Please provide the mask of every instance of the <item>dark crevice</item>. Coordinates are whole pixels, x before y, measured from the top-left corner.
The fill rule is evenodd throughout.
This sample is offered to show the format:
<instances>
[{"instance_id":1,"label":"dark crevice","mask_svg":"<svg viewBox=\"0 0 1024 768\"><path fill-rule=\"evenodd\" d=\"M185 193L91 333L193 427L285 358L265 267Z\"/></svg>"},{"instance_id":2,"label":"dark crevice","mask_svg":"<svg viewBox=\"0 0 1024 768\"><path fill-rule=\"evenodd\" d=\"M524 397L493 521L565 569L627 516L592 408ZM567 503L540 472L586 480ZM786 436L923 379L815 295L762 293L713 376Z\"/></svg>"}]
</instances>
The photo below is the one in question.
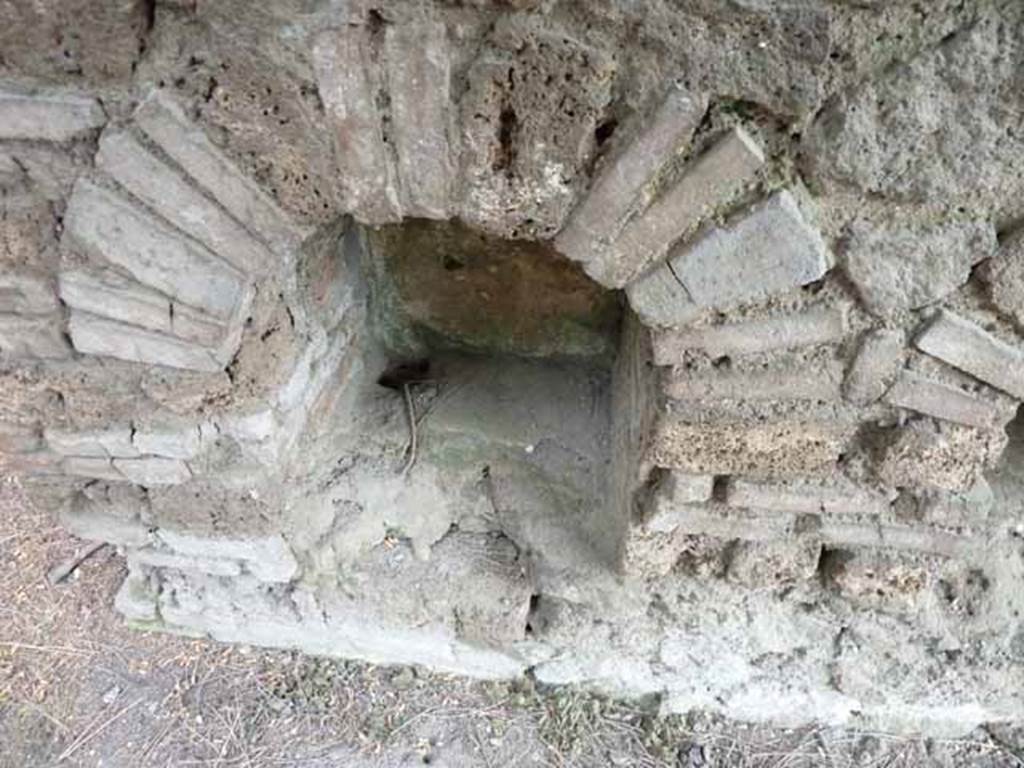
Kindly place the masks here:
<instances>
[{"instance_id":1,"label":"dark crevice","mask_svg":"<svg viewBox=\"0 0 1024 768\"><path fill-rule=\"evenodd\" d=\"M496 172L503 172L510 180L515 173L517 135L519 126L518 118L514 109L511 105L504 105L500 113L497 138L498 144L492 170Z\"/></svg>"}]
</instances>

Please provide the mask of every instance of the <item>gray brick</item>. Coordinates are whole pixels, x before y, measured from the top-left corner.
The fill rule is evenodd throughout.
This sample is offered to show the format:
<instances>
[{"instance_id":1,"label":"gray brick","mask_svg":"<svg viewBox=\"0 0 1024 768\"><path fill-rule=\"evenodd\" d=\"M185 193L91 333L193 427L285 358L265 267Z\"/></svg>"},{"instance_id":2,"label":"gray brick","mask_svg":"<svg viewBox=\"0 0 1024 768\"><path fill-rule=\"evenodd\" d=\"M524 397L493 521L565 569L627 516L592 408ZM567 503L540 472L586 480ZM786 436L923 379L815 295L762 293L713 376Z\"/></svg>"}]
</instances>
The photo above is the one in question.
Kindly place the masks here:
<instances>
[{"instance_id":1,"label":"gray brick","mask_svg":"<svg viewBox=\"0 0 1024 768\"><path fill-rule=\"evenodd\" d=\"M171 551L153 547L144 547L128 552L127 559L130 568L136 565L141 565L157 568L171 568L179 570L193 571L226 577L236 577L242 574L241 566L236 561L220 558L210 558L179 554Z\"/></svg>"},{"instance_id":2,"label":"gray brick","mask_svg":"<svg viewBox=\"0 0 1024 768\"><path fill-rule=\"evenodd\" d=\"M135 121L148 137L205 189L239 222L275 249L286 251L296 248L309 232L295 224L276 202L251 179L243 175L229 158L213 144L200 127L189 120L180 106L162 90L155 90L136 111Z\"/></svg>"},{"instance_id":3,"label":"gray brick","mask_svg":"<svg viewBox=\"0 0 1024 768\"><path fill-rule=\"evenodd\" d=\"M655 327L669 327L687 324L700 315L700 308L690 299L686 290L667 266L661 265L628 286L627 295L630 305L644 324Z\"/></svg>"},{"instance_id":4,"label":"gray brick","mask_svg":"<svg viewBox=\"0 0 1024 768\"><path fill-rule=\"evenodd\" d=\"M809 400L830 402L839 400L842 369L838 361L830 361L824 364L810 365L803 367L760 368L748 370L703 370L698 373L676 370L666 376L664 391L669 397L681 400L719 400L782 401Z\"/></svg>"},{"instance_id":5,"label":"gray brick","mask_svg":"<svg viewBox=\"0 0 1024 768\"><path fill-rule=\"evenodd\" d=\"M59 277L61 299L69 306L95 315L171 335L207 346L216 346L225 336L227 328L209 317L171 300L166 296L108 270L84 271L83 270L62 272Z\"/></svg>"},{"instance_id":6,"label":"gray brick","mask_svg":"<svg viewBox=\"0 0 1024 768\"><path fill-rule=\"evenodd\" d=\"M173 225L202 243L243 274L258 274L276 261L265 246L175 170L166 165L129 133L112 133L108 131L101 138L97 166Z\"/></svg>"},{"instance_id":7,"label":"gray brick","mask_svg":"<svg viewBox=\"0 0 1024 768\"><path fill-rule=\"evenodd\" d=\"M451 66L447 29L444 23L427 21L386 27L384 53L391 99L392 127L397 154L397 171L400 182L403 215L439 219L448 218L455 173L455 163L449 141L452 118L449 112L452 101L450 92Z\"/></svg>"},{"instance_id":8,"label":"gray brick","mask_svg":"<svg viewBox=\"0 0 1024 768\"><path fill-rule=\"evenodd\" d=\"M75 245L97 258L104 259L131 273L138 281L217 318L228 318L240 303L243 293L240 275L231 267L125 198L90 181L84 180L75 185L65 220L65 235Z\"/></svg>"},{"instance_id":9,"label":"gray brick","mask_svg":"<svg viewBox=\"0 0 1024 768\"><path fill-rule=\"evenodd\" d=\"M61 464L64 473L73 476L117 482L124 482L125 478L114 468L110 458L88 457L66 457ZM102 537L98 537L104 540L114 540Z\"/></svg>"},{"instance_id":10,"label":"gray brick","mask_svg":"<svg viewBox=\"0 0 1024 768\"><path fill-rule=\"evenodd\" d=\"M74 534L84 539L95 541L103 541L119 545L137 547L147 545L151 539L149 528L138 519L105 512L96 504L90 502L81 494L77 494L61 513L61 522ZM100 462L101 460L77 459L76 461L84 468L87 461Z\"/></svg>"},{"instance_id":11,"label":"gray brick","mask_svg":"<svg viewBox=\"0 0 1024 768\"><path fill-rule=\"evenodd\" d=\"M947 310L941 310L927 325L915 342L917 348L1017 398L1024 398L1024 353L1018 348L1010 345L973 323Z\"/></svg>"},{"instance_id":12,"label":"gray brick","mask_svg":"<svg viewBox=\"0 0 1024 768\"><path fill-rule=\"evenodd\" d=\"M957 387L927 378L912 371L903 370L885 396L885 401L892 405L949 421L981 428L990 428L1012 416L1012 412L1001 415L1001 409L993 402L976 397Z\"/></svg>"},{"instance_id":13,"label":"gray brick","mask_svg":"<svg viewBox=\"0 0 1024 768\"><path fill-rule=\"evenodd\" d=\"M287 582L298 572L298 564L290 548L280 535L260 536L249 538L219 538L199 536L187 532L161 529L157 532L157 539L168 549L187 555L211 558L225 558L243 561L250 572L261 580L275 582Z\"/></svg>"},{"instance_id":14,"label":"gray brick","mask_svg":"<svg viewBox=\"0 0 1024 768\"><path fill-rule=\"evenodd\" d=\"M0 91L0 139L24 139L60 142L72 140L102 127L106 121L106 116L97 100L93 98L68 94L43 94L31 96Z\"/></svg>"},{"instance_id":15,"label":"gray brick","mask_svg":"<svg viewBox=\"0 0 1024 768\"><path fill-rule=\"evenodd\" d=\"M59 314L43 317L25 317L18 315L0 315L0 351L14 358L53 359L63 359L70 356L71 350L63 333L63 319Z\"/></svg>"},{"instance_id":16,"label":"gray brick","mask_svg":"<svg viewBox=\"0 0 1024 768\"><path fill-rule=\"evenodd\" d=\"M44 431L44 436L49 447L57 453L66 456L111 458L112 457L135 457L139 454L132 442L130 427L126 425L107 429L75 430L49 428Z\"/></svg>"},{"instance_id":17,"label":"gray brick","mask_svg":"<svg viewBox=\"0 0 1024 768\"><path fill-rule=\"evenodd\" d=\"M69 330L75 348L82 353L113 357L122 360L209 372L223 371L224 365L212 350L168 336L92 315L74 309L70 315Z\"/></svg>"},{"instance_id":18,"label":"gray brick","mask_svg":"<svg viewBox=\"0 0 1024 768\"><path fill-rule=\"evenodd\" d=\"M712 229L670 259L670 265L696 304L705 307L726 308L742 302L761 300L820 279L830 267L827 251L820 235L804 218L793 195L783 190L755 206L742 218L727 227Z\"/></svg>"},{"instance_id":19,"label":"gray brick","mask_svg":"<svg viewBox=\"0 0 1024 768\"><path fill-rule=\"evenodd\" d=\"M903 332L887 329L876 329L865 334L854 358L847 372L843 387L845 398L856 405L868 405L880 399L891 385L896 376L905 356L905 340Z\"/></svg>"},{"instance_id":20,"label":"gray brick","mask_svg":"<svg viewBox=\"0 0 1024 768\"><path fill-rule=\"evenodd\" d=\"M647 530L667 533L676 529L687 512L686 508L690 505L710 501L713 492L714 478L711 474L693 474L675 471L671 471L663 481L659 484L652 500L644 526Z\"/></svg>"},{"instance_id":21,"label":"gray brick","mask_svg":"<svg viewBox=\"0 0 1024 768\"><path fill-rule=\"evenodd\" d=\"M560 251L576 261L587 262L595 258L597 249L604 246L618 234L629 213L639 204L638 198L645 187L651 184L659 171L687 146L707 107L707 98L674 86L660 106L645 123L642 131L617 154L608 159L583 201L573 213L568 223L556 239L556 245Z\"/></svg>"},{"instance_id":22,"label":"gray brick","mask_svg":"<svg viewBox=\"0 0 1024 768\"><path fill-rule=\"evenodd\" d=\"M327 116L334 128L336 161L345 190L348 210L357 218L367 223L384 223L401 219L401 213L393 177L394 173L383 139L381 118L376 101L377 84L373 78L374 71L367 30L361 26L346 26L323 31L314 42L313 62L320 94Z\"/></svg>"},{"instance_id":23,"label":"gray brick","mask_svg":"<svg viewBox=\"0 0 1024 768\"><path fill-rule=\"evenodd\" d=\"M89 272L76 270L62 272L59 276L60 297L68 306L111 319L166 333L171 332L171 301L168 297L109 270Z\"/></svg>"},{"instance_id":24,"label":"gray brick","mask_svg":"<svg viewBox=\"0 0 1024 768\"><path fill-rule=\"evenodd\" d=\"M728 202L751 181L764 162L763 152L748 135L739 128L734 128L705 152L690 163L682 177L643 212L630 220L612 245L600 257L586 263L584 270L597 281L609 287L623 287L648 266L662 259L682 236L694 229L719 207Z\"/></svg>"},{"instance_id":25,"label":"gray brick","mask_svg":"<svg viewBox=\"0 0 1024 768\"><path fill-rule=\"evenodd\" d=\"M188 482L193 477L185 462L177 459L158 457L143 457L134 459L114 459L113 464L116 470L130 481L142 486L174 485Z\"/></svg>"},{"instance_id":26,"label":"gray brick","mask_svg":"<svg viewBox=\"0 0 1024 768\"><path fill-rule=\"evenodd\" d=\"M187 425L176 428L170 427L137 427L133 435L133 444L140 453L179 459L193 459L200 451L200 431L198 425Z\"/></svg>"},{"instance_id":27,"label":"gray brick","mask_svg":"<svg viewBox=\"0 0 1024 768\"><path fill-rule=\"evenodd\" d=\"M813 309L801 313L739 323L703 326L670 331L655 331L652 336L654 360L657 365L672 365L682 361L686 352L690 350L701 351L712 357L735 356L839 342L846 334L846 316L841 307L823 309Z\"/></svg>"},{"instance_id":28,"label":"gray brick","mask_svg":"<svg viewBox=\"0 0 1024 768\"><path fill-rule=\"evenodd\" d=\"M877 492L846 483L828 484L805 483L776 484L731 477L726 483L725 500L729 506L752 509L781 511L802 514L852 514L877 516L887 514L890 508L890 499Z\"/></svg>"}]
</instances>

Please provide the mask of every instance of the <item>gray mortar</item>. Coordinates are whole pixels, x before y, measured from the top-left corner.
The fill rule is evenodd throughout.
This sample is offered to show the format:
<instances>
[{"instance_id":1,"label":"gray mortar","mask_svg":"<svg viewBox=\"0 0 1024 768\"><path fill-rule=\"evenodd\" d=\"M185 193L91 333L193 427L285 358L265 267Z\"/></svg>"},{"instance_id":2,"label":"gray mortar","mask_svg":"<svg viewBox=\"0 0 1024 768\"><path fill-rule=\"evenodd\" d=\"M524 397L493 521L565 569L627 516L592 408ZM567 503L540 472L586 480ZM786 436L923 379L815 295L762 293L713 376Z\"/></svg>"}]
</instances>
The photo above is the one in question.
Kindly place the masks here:
<instances>
[{"instance_id":1,"label":"gray mortar","mask_svg":"<svg viewBox=\"0 0 1024 768\"><path fill-rule=\"evenodd\" d=\"M117 2L100 11L80 2L0 3L0 298L0 464L78 535L121 546L130 568L116 607L138 626L491 678L522 677L658 701L666 713L704 708L742 719L951 735L1021 723L1024 709L1024 438L1012 372L1023 365L1020 222L1024 216L1020 122L1024 11L1011 0L924 3L820 0L715 3L485 3ZM414 268L396 275L383 224L449 289L458 328L423 321ZM427 216L447 237L504 255L502 279L464 279L449 243L401 239ZM132 219L90 216L81 198L92 184L121 197ZM533 335L497 325L486 304L508 294ZM785 199L786 236L741 223ZM383 372L425 356L432 365L403 386L381 387ZM243 287L232 302L193 280L201 265L210 281L228 276ZM637 283L654 273L672 289L647 305ZM925 335L939 317L954 318L954 328L933 345ZM736 268L720 272L707 254L726 254ZM575 292L601 298L587 317ZM657 115L685 115L685 126L657 124ZM529 270L520 248L552 267ZM81 279L84 269L102 270L106 283Z\"/></svg>"}]
</instances>

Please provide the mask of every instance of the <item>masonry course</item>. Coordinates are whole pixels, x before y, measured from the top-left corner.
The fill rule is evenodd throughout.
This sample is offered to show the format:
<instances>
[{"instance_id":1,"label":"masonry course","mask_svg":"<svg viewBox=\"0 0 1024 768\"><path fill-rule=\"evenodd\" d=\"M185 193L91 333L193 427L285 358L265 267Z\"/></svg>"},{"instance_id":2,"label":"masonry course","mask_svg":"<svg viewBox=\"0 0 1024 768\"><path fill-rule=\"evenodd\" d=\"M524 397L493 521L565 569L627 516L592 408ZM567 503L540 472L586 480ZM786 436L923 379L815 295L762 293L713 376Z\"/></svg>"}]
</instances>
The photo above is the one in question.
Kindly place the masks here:
<instances>
[{"instance_id":1,"label":"masonry course","mask_svg":"<svg viewBox=\"0 0 1024 768\"><path fill-rule=\"evenodd\" d=\"M524 4L492 9L437 3L260 8L235 0L184 8L182 3L117 3L82 20L65 57L17 15L22 44L0 29L0 465L79 537L120 546L129 569L115 606L139 626L381 663L411 663L482 678L531 678L761 721L962 736L981 726L1019 721L1024 680L1013 655L1023 606L1019 538L1024 433L1014 415L1024 397L1019 279L1020 161L1012 120L1022 97L1011 85L1024 11L1007 1L923 12L844 5L598 8L589 4ZM47 31L69 12L45 1Z\"/></svg>"}]
</instances>

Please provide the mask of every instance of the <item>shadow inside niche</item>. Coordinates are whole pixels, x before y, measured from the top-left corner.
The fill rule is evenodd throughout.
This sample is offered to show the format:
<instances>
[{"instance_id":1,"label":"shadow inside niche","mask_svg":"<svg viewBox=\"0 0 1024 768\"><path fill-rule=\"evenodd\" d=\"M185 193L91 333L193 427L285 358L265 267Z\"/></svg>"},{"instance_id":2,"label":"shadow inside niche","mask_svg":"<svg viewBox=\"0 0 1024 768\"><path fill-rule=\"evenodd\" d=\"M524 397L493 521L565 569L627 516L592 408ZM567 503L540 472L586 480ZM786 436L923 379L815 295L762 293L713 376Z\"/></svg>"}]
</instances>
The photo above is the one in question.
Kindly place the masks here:
<instances>
[{"instance_id":1,"label":"shadow inside niche","mask_svg":"<svg viewBox=\"0 0 1024 768\"><path fill-rule=\"evenodd\" d=\"M358 510L363 519L379 517L399 537L430 539L449 527L504 534L516 544L534 571L608 565L620 526L609 523L608 515L625 514L610 502L612 377L623 313L622 295L593 283L579 267L543 243L494 238L457 223L413 220L377 228L359 226L344 237L349 262L356 247L366 297L357 363L342 395L312 425L319 435L302 458L334 505Z\"/></svg>"}]
</instances>

